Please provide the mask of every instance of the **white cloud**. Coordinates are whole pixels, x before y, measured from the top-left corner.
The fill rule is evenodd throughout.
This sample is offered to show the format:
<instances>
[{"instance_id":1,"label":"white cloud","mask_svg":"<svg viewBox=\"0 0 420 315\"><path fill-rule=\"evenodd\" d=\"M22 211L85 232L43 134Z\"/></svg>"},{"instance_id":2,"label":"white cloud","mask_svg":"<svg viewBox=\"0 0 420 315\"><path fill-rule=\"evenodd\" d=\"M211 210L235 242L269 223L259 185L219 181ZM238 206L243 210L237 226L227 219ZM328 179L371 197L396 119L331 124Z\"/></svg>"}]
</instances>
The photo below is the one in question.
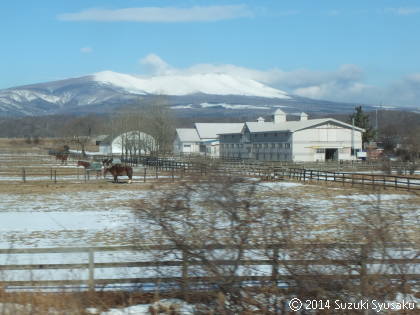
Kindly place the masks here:
<instances>
[{"instance_id":1,"label":"white cloud","mask_svg":"<svg viewBox=\"0 0 420 315\"><path fill-rule=\"evenodd\" d=\"M237 66L232 64L198 64L185 68L176 68L170 65L155 54L150 54L140 60L143 70L148 76L159 75L185 75L203 73L224 73L243 78L253 79L272 87L300 96L310 98L344 102L377 104L382 103L390 105L420 105L420 73L411 75L392 82L387 86L382 87L366 84L365 80L366 74L360 66L349 64L343 65L332 71L319 71L307 69L298 69L290 71L286 71L276 68L264 70L260 70Z\"/></svg>"},{"instance_id":2,"label":"white cloud","mask_svg":"<svg viewBox=\"0 0 420 315\"><path fill-rule=\"evenodd\" d=\"M162 75L167 74L171 71L172 67L158 56L158 55L152 53L150 54L149 54L145 57L139 60L139 62L143 67L146 73L149 73L155 75Z\"/></svg>"},{"instance_id":3,"label":"white cloud","mask_svg":"<svg viewBox=\"0 0 420 315\"><path fill-rule=\"evenodd\" d=\"M385 11L393 13L399 15L411 15L420 13L420 7L401 7L397 8L387 8Z\"/></svg>"},{"instance_id":4,"label":"white cloud","mask_svg":"<svg viewBox=\"0 0 420 315\"><path fill-rule=\"evenodd\" d=\"M93 52L93 49L91 47L85 46L87 47L82 47L80 50L81 53L89 53Z\"/></svg>"},{"instance_id":5,"label":"white cloud","mask_svg":"<svg viewBox=\"0 0 420 315\"><path fill-rule=\"evenodd\" d=\"M65 13L57 16L58 19L64 21L93 21L112 22L119 21L142 22L195 22L199 21L204 22L224 20L239 18L250 17L254 15L246 5L221 5L219 6L196 6L187 8L167 7L142 7L138 8L110 9L95 9L97 8L88 9L75 13Z\"/></svg>"}]
</instances>

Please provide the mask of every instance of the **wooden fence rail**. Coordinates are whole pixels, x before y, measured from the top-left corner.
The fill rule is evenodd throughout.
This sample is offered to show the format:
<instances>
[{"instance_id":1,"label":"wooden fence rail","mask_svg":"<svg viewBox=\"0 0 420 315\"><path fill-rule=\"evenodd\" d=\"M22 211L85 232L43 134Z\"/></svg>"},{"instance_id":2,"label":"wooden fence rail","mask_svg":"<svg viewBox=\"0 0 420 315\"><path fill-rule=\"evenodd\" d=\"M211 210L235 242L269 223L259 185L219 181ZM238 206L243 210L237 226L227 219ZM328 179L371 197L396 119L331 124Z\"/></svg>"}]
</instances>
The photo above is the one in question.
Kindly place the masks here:
<instances>
[{"instance_id":1,"label":"wooden fence rail","mask_svg":"<svg viewBox=\"0 0 420 315\"><path fill-rule=\"evenodd\" d=\"M313 183L320 182L335 182L344 185L372 186L384 188L390 188L408 190L420 190L420 177L395 175L377 174L368 174L349 172L302 168L302 167L279 166L274 164L271 165L258 162L237 162L217 160L212 164L208 164L202 161L183 161L175 158L165 157L140 156L133 158L120 158L123 163L129 164L135 166L142 165L143 167L139 174L133 174L139 176L144 183L149 178L159 179L159 177L170 178L175 182L175 178L182 178L187 174L205 175L209 173L217 173L235 176L252 176L270 180L278 180L291 179L305 182L309 181ZM21 168L16 175L16 180L20 179L24 183L32 179L37 176L46 178L49 176L50 180L55 182L67 179L74 176L85 181L95 178L99 178L95 172L76 169L76 171L63 170L59 168L55 169L49 169L49 174L44 173L30 169ZM113 156L101 155L96 155L91 157L94 161L112 157ZM161 173L166 171L166 175Z\"/></svg>"},{"instance_id":2,"label":"wooden fence rail","mask_svg":"<svg viewBox=\"0 0 420 315\"><path fill-rule=\"evenodd\" d=\"M0 271L39 270L72 270L83 269L87 271L88 279L64 280L8 280L0 281L0 286L6 290L14 290L28 286L32 288L52 286L82 286L90 290L101 289L108 285L123 284L137 285L142 284L148 284L152 287L163 283L169 288L174 286L178 289L189 290L193 284L209 285L220 279L210 275L196 276L190 274L193 266L201 266L203 262L191 258L186 251L171 245L147 245L145 246L91 247L57 248L0 249L0 255L66 254L73 253L79 253L86 254L85 262L32 264L6 264L0 265ZM234 282L252 281L261 283L265 281L276 281L300 279L315 279L319 278L342 279L353 279L361 281L369 264L396 265L406 264L413 265L420 264L419 249L405 244L390 244L385 247L392 251L402 250L406 255L401 257L381 259L372 254L371 257L366 256L366 248L360 244L303 244L290 248L282 244L271 244L267 246L247 245L240 248L248 250L263 250L267 259L260 259L244 258L239 260L225 259L212 260L208 262L214 266L227 265L260 266L266 265L271 266L271 273L267 275L252 276L234 275ZM158 268L169 267L181 267L178 275L170 275L151 277L139 277L100 279L95 278L95 270L107 268L135 268L148 267ZM111 262L95 262L95 254L109 252L132 252L136 253L156 251L177 251L180 255L178 260L166 260L158 259L145 261ZM279 252L290 253L304 246L310 246L314 248L337 251L336 249L355 250L354 258L350 259L333 258L329 259L280 259ZM293 275L282 273L279 268L283 265L296 266L296 265L309 266L319 265L324 266L357 266L352 270L359 270L359 273L344 274L309 274ZM416 272L409 274L397 274L387 273L380 276L384 278L413 280L420 281L420 274ZM219 244L187 249L190 251L195 249L200 250L235 249L235 247Z\"/></svg>"}]
</instances>

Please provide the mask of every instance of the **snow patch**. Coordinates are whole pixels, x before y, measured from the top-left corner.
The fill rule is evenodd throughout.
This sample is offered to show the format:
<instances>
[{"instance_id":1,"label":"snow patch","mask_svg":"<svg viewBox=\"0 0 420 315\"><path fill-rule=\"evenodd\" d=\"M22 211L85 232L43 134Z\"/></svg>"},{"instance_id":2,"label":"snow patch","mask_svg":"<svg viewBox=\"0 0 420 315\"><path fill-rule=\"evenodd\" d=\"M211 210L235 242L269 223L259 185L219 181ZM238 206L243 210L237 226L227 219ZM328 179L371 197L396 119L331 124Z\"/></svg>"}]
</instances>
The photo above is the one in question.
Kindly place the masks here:
<instances>
[{"instance_id":1,"label":"snow patch","mask_svg":"<svg viewBox=\"0 0 420 315\"><path fill-rule=\"evenodd\" d=\"M220 107L222 107L226 109L261 109L265 110L270 109L272 108L264 106L246 105L237 104L217 103L202 103L199 105L203 108Z\"/></svg>"},{"instance_id":2,"label":"snow patch","mask_svg":"<svg viewBox=\"0 0 420 315\"><path fill-rule=\"evenodd\" d=\"M375 201L379 200L383 201L394 200L404 200L412 198L413 197L409 195L391 194L386 194L376 195L373 194L369 195L342 195L336 196L336 198L341 199L350 199L360 201Z\"/></svg>"}]
</instances>

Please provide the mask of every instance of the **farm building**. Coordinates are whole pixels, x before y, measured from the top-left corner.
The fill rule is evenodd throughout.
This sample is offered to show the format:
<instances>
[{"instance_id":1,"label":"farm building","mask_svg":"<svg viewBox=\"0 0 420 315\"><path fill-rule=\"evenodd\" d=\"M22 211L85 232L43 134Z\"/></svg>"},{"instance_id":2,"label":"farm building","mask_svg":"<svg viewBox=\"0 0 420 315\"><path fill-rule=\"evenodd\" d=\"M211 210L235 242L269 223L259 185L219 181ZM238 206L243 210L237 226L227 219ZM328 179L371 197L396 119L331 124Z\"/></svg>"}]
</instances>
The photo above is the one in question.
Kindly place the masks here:
<instances>
[{"instance_id":1,"label":"farm building","mask_svg":"<svg viewBox=\"0 0 420 315\"><path fill-rule=\"evenodd\" d=\"M102 140L99 144L99 151L103 154L116 154L129 155L148 154L156 150L156 142L152 136L143 132L139 131L130 131L119 135L115 137L108 136L108 139Z\"/></svg>"},{"instance_id":2,"label":"farm building","mask_svg":"<svg viewBox=\"0 0 420 315\"><path fill-rule=\"evenodd\" d=\"M301 113L298 121L288 121L285 114L282 110L276 109L273 121L267 122L261 117L255 122L245 122L240 132L219 132L220 146L220 157L234 157L267 161L315 161L338 160L353 160L357 158L356 153L362 150L362 134L364 130L332 118L314 119L309 119L307 114Z\"/></svg>"},{"instance_id":3,"label":"farm building","mask_svg":"<svg viewBox=\"0 0 420 315\"><path fill-rule=\"evenodd\" d=\"M242 123L195 123L193 128L180 128L176 129L176 138L174 142L174 152L178 154L193 154L206 155L214 157L219 157L219 133L223 133L240 132L244 124Z\"/></svg>"}]
</instances>

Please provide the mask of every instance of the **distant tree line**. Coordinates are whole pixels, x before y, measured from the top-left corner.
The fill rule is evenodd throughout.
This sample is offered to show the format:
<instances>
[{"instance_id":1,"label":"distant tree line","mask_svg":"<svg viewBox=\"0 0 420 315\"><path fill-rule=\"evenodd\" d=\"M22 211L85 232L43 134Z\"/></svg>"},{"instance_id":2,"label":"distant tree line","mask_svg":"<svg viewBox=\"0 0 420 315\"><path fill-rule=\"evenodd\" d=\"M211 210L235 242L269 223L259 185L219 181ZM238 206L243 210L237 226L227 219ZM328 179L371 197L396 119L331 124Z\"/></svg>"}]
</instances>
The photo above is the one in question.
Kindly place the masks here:
<instances>
[{"instance_id":1,"label":"distant tree line","mask_svg":"<svg viewBox=\"0 0 420 315\"><path fill-rule=\"evenodd\" d=\"M146 132L156 138L164 150L168 150L171 146L176 127L193 127L194 122L235 122L252 121L256 119L245 114L234 117L221 115L209 116L177 116L177 112L169 109L165 104L164 100L158 99L147 106L128 106L115 113L78 115L57 115L8 118L0 118L0 137L19 138L24 138L29 142L37 142L39 138L48 137L71 137L78 147L83 147L83 142L86 137L98 135L118 135L124 132L135 130ZM360 106L351 116L347 114L337 115L314 115L310 118L325 117L331 117L351 123L351 118L355 118L355 125L368 130L364 137L365 142L373 140L381 143L387 153L395 153L406 159L412 159L420 156L420 113L394 110L381 110L370 112L364 112ZM378 128L376 131L376 121L378 121Z\"/></svg>"}]
</instances>

